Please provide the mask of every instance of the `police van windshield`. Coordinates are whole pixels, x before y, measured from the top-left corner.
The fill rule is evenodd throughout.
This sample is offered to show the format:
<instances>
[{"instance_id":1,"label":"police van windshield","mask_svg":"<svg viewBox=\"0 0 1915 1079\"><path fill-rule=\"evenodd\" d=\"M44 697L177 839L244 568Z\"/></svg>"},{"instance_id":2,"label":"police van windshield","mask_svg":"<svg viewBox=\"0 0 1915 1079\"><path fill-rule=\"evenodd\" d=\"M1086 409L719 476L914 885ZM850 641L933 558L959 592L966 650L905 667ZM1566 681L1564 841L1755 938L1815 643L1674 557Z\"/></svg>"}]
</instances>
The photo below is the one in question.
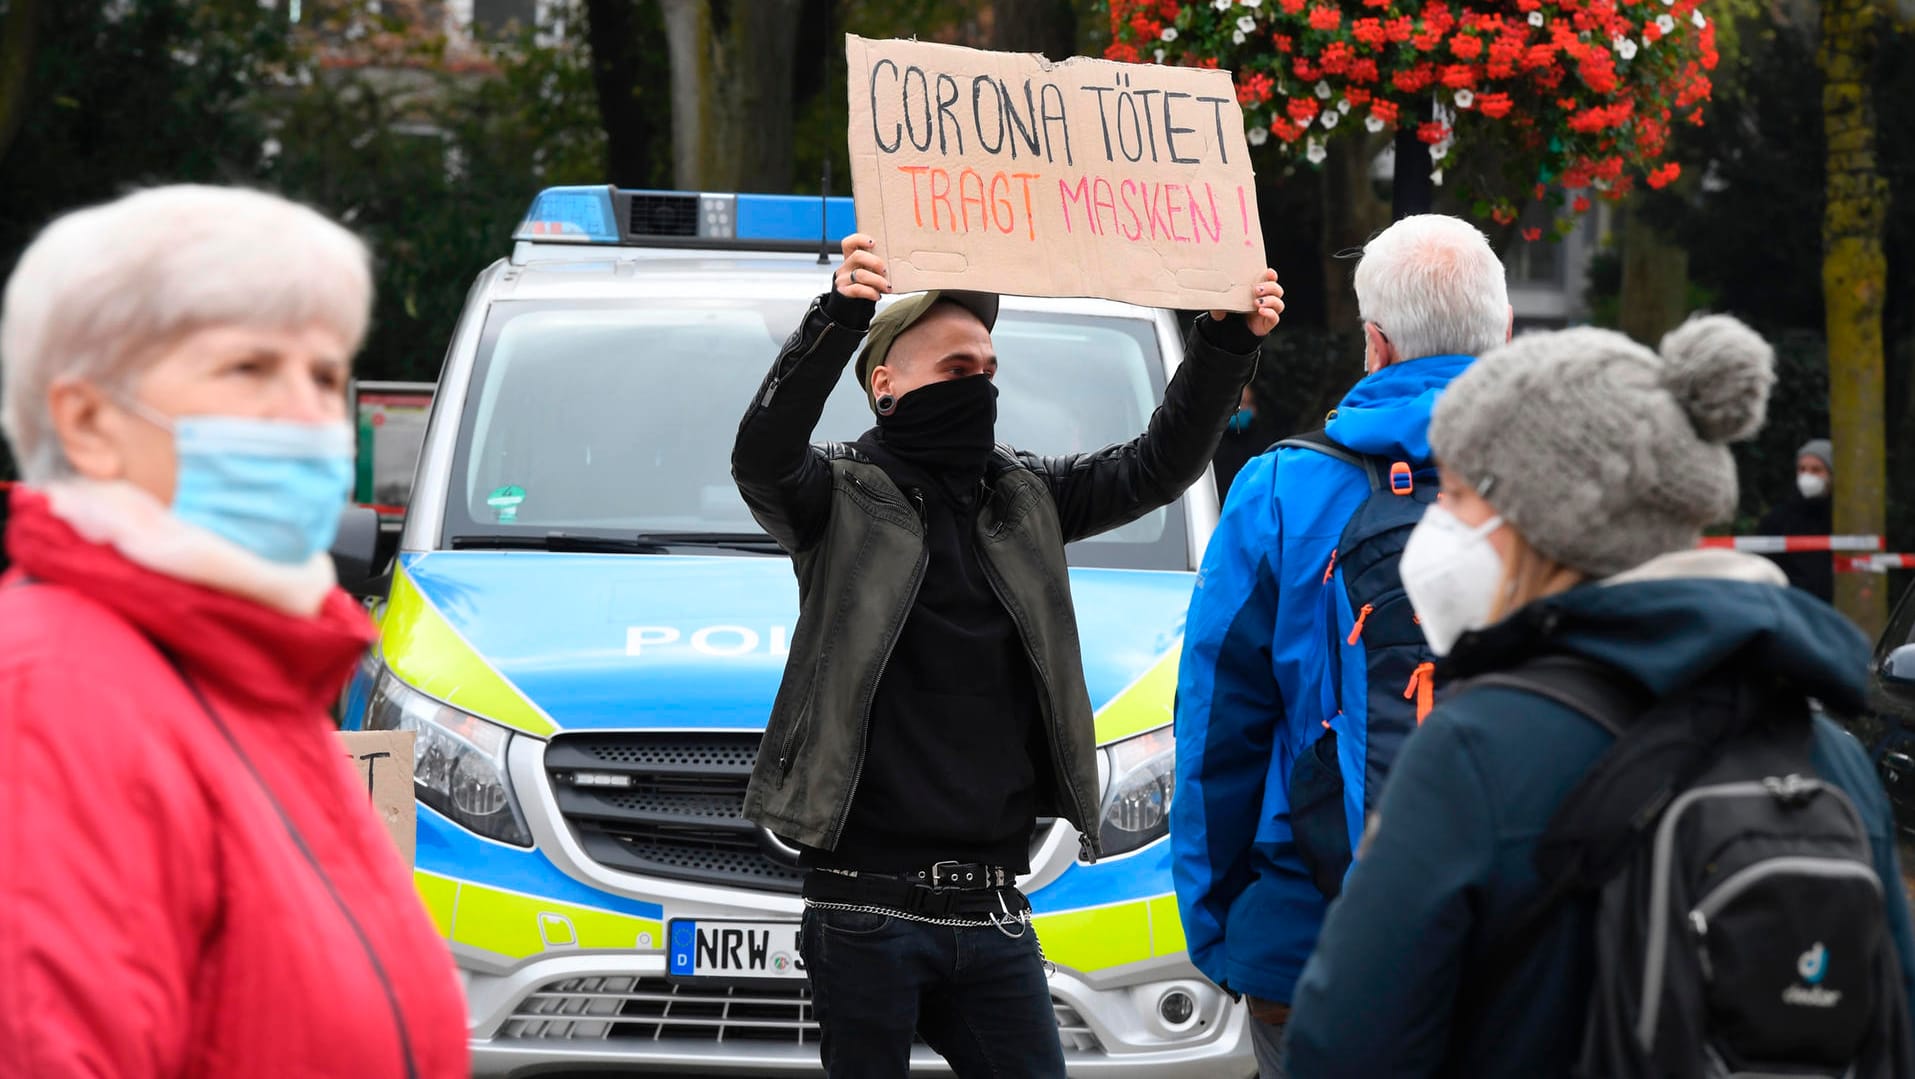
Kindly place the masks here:
<instances>
[{"instance_id":1,"label":"police van windshield","mask_svg":"<svg viewBox=\"0 0 1915 1079\"><path fill-rule=\"evenodd\" d=\"M803 303L734 298L664 304L516 302L494 304L483 334L461 424L443 535L462 546L521 546L555 534L570 549L590 549L593 538L615 545L642 536L634 550L668 549L674 535L719 549L749 550L761 535L730 475L730 452L738 423L776 353L804 314ZM1039 454L1079 453L1129 439L1141 431L1163 390L1162 364L1152 324L1144 319L1005 312L992 334L1000 361L998 439ZM1072 546L1067 555L1074 566L1188 570L1184 507L1175 502L1117 530ZM848 374L829 400L814 439L853 440L874 424L866 400Z\"/></svg>"}]
</instances>

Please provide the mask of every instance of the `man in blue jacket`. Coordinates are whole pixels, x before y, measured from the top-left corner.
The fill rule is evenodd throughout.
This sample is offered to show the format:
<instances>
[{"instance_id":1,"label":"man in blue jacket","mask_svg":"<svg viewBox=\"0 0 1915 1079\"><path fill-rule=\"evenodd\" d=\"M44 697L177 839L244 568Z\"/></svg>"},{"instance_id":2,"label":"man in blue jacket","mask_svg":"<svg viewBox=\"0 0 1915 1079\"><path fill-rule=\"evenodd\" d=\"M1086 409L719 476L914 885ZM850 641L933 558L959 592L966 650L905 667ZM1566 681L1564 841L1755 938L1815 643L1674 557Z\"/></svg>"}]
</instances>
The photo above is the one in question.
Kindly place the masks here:
<instances>
[{"instance_id":1,"label":"man in blue jacket","mask_svg":"<svg viewBox=\"0 0 1915 1079\"><path fill-rule=\"evenodd\" d=\"M1334 556L1351 520L1379 488L1362 459L1404 463L1421 473L1431 466L1427 430L1435 397L1481 353L1508 341L1512 322L1503 267L1483 235L1467 222L1441 215L1418 215L1397 222L1368 242L1354 279L1365 336L1365 376L1343 400L1325 428L1333 452L1285 446L1251 460L1238 475L1209 545L1188 614L1176 709L1177 795L1171 810L1175 879L1190 955L1210 980L1247 999L1263 1079L1279 1076L1278 1049L1294 987L1317 938L1341 865L1307 857L1293 830L1292 776L1304 755L1324 748L1331 787L1341 786L1342 814L1329 807L1346 859L1394 751L1395 739L1369 739L1367 699L1361 707L1344 694L1367 694L1363 645L1369 606L1352 611ZM1391 708L1404 709L1403 690L1393 687ZM1422 643L1402 602L1406 633ZM1384 568L1394 583L1393 549Z\"/></svg>"}]
</instances>

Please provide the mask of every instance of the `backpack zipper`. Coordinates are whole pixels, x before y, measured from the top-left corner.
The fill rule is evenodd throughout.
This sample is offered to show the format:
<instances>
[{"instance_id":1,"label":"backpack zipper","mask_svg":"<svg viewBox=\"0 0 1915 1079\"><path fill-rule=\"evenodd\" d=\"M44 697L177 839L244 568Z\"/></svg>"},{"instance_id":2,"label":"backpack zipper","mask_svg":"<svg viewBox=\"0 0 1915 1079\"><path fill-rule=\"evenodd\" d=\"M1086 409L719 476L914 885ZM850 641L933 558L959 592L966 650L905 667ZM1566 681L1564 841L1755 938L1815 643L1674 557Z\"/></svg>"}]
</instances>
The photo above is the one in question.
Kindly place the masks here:
<instances>
[{"instance_id":1,"label":"backpack zipper","mask_svg":"<svg viewBox=\"0 0 1915 1079\"><path fill-rule=\"evenodd\" d=\"M1338 551L1333 548L1323 578L1322 583L1328 585L1332 579L1334 572L1338 555Z\"/></svg>"},{"instance_id":2,"label":"backpack zipper","mask_svg":"<svg viewBox=\"0 0 1915 1079\"><path fill-rule=\"evenodd\" d=\"M1353 646L1357 644L1361 637L1368 618L1373 612L1375 607L1371 604L1364 604L1361 609L1356 619L1352 630L1346 640L1347 644Z\"/></svg>"},{"instance_id":3,"label":"backpack zipper","mask_svg":"<svg viewBox=\"0 0 1915 1079\"><path fill-rule=\"evenodd\" d=\"M1423 662L1416 667L1403 694L1405 699L1415 698L1416 704L1416 720L1419 725L1424 721L1433 709L1434 674L1435 663Z\"/></svg>"}]
</instances>

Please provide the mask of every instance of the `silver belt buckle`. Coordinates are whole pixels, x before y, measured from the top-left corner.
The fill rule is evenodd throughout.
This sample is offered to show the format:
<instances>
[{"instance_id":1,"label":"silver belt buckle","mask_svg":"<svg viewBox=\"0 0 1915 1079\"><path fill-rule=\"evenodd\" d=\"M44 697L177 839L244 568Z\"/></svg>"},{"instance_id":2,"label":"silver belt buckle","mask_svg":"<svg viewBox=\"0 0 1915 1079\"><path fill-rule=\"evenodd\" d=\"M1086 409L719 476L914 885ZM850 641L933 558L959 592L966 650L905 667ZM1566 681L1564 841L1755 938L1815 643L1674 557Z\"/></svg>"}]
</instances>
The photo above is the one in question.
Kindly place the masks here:
<instances>
[{"instance_id":1,"label":"silver belt buckle","mask_svg":"<svg viewBox=\"0 0 1915 1079\"><path fill-rule=\"evenodd\" d=\"M930 871L930 886L936 888L941 886L941 870L947 866L954 868L962 864L954 860L935 862Z\"/></svg>"}]
</instances>

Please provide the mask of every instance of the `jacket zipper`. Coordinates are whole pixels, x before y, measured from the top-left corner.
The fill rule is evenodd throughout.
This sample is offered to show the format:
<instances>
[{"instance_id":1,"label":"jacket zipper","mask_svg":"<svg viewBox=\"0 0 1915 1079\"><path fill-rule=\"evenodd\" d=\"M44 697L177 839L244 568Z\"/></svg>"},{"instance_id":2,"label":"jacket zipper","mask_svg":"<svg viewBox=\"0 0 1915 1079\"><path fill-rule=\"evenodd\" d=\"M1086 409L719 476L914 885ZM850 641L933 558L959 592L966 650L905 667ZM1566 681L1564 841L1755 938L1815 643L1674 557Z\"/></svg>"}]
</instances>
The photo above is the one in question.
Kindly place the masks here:
<instances>
[{"instance_id":1,"label":"jacket zipper","mask_svg":"<svg viewBox=\"0 0 1915 1079\"><path fill-rule=\"evenodd\" d=\"M914 569L904 614L899 620L897 629L887 640L876 676L872 682L871 694L861 703L859 748L851 779L830 836L830 847L834 849L841 838L861 777L868 750L870 712L874 702L876 688L881 682L918 592L928 565L928 545L922 547ZM882 502L893 501L867 486L847 472L847 479L860 491ZM913 488L909 494L923 526L927 526L922 493Z\"/></svg>"},{"instance_id":2,"label":"jacket zipper","mask_svg":"<svg viewBox=\"0 0 1915 1079\"><path fill-rule=\"evenodd\" d=\"M980 550L978 559L995 596L1018 628L1020 641L1035 678L1040 686L1040 703L1052 750L1052 762L1056 778L1061 780L1079 816L1083 818L1080 830L1080 857L1087 863L1095 863L1098 853L1093 849L1088 829L1095 827L1095 812L1087 812L1081 795L1064 765L1061 743L1051 697L1050 684L1029 643L1030 632L1007 599L989 559ZM1002 527L1001 520L988 534L994 539Z\"/></svg>"},{"instance_id":3,"label":"jacket zipper","mask_svg":"<svg viewBox=\"0 0 1915 1079\"><path fill-rule=\"evenodd\" d=\"M805 363L817 350L837 327L827 318L827 324L825 328L805 351L794 359L777 366L767 380L764 391L759 401L759 407L768 407L789 370ZM806 321L821 307L821 302L814 302L813 310L807 310Z\"/></svg>"}]
</instances>

